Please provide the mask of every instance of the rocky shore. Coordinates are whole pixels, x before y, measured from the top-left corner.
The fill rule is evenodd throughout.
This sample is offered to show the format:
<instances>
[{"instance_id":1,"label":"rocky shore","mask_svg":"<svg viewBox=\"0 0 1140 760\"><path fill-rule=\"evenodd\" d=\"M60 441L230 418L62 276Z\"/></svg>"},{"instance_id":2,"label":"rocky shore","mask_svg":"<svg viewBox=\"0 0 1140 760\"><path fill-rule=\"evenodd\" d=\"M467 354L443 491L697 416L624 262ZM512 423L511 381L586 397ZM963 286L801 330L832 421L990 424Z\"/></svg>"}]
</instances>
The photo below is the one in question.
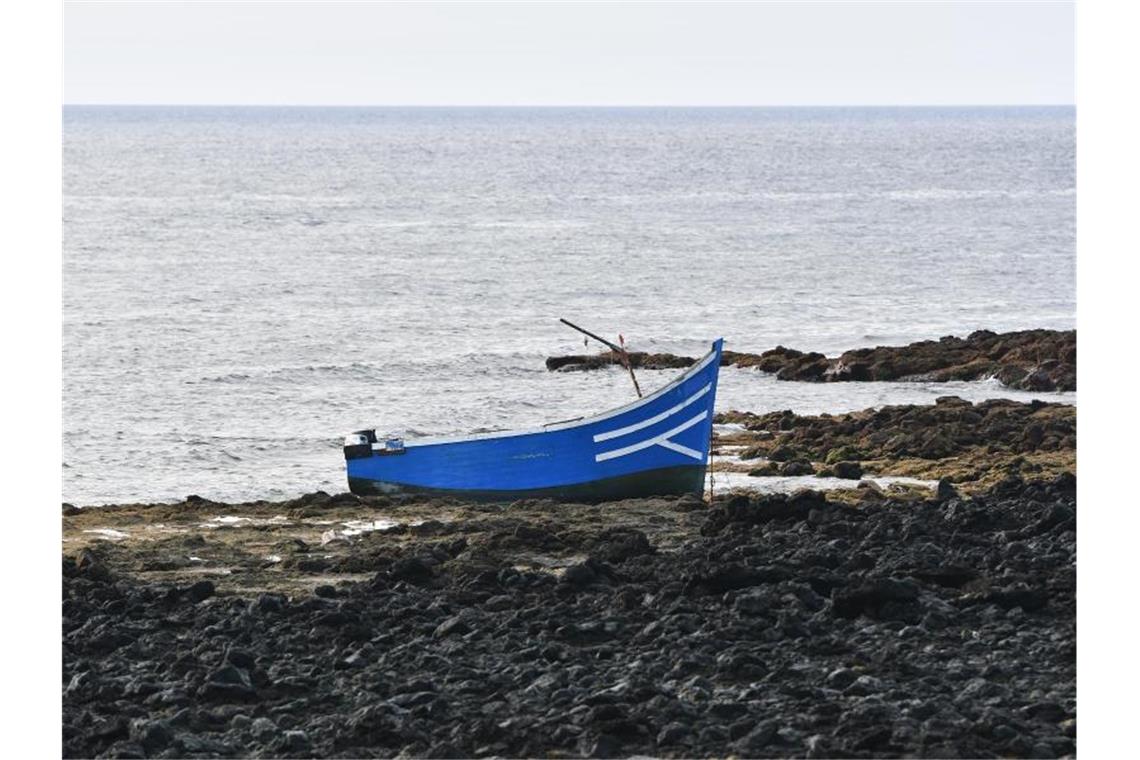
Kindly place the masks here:
<instances>
[{"instance_id":1,"label":"rocky shore","mask_svg":"<svg viewBox=\"0 0 1140 760\"><path fill-rule=\"evenodd\" d=\"M67 757L713 756L774 757L1057 757L1075 754L1075 477L1006 473L985 492L902 501L868 490L856 504L815 492L767 496L727 495L709 505L695 498L649 499L593 506L527 502L484 505L317 494L290 502L225 505L194 497L181 504L65 511L63 571L63 740ZM823 440L818 419L789 442L808 450ZM1064 441L1063 431L1048 429L1040 441Z\"/></svg>"},{"instance_id":2,"label":"rocky shore","mask_svg":"<svg viewBox=\"0 0 1140 760\"><path fill-rule=\"evenodd\" d=\"M732 443L745 470L754 475L815 475L860 478L865 472L939 480L970 490L984 490L1009 475L1041 477L1076 471L1076 410L1075 406L1037 401L1025 403L1000 399L972 403L956 397L941 397L932 405L896 405L845 414L802 416L786 410L762 415L732 411L717 414L715 422L740 428L717 438L722 450Z\"/></svg>"},{"instance_id":3,"label":"rocky shore","mask_svg":"<svg viewBox=\"0 0 1140 760\"><path fill-rule=\"evenodd\" d=\"M965 338L950 336L897 347L884 346L851 350L831 359L818 352L805 352L780 346L759 354L725 351L722 356L723 366L755 367L782 380L822 382L853 381L893 381L902 380L936 382L977 380L995 378L1010 388L1038 391L1076 391L1076 331L1038 330L998 333L986 330L975 331ZM549 357L546 361L547 369L561 371L599 369L619 362L618 356L611 351L600 354ZM696 358L662 353L631 352L629 356L633 368L670 369L691 366Z\"/></svg>"}]
</instances>

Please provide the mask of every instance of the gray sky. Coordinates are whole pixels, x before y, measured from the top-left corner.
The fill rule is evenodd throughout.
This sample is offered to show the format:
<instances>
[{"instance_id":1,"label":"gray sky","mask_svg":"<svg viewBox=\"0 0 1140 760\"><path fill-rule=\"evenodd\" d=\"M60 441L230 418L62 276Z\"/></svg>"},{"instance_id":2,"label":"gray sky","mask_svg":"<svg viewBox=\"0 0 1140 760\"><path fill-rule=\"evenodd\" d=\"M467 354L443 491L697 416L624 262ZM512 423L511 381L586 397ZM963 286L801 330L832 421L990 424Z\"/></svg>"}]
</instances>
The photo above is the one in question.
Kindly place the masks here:
<instances>
[{"instance_id":1,"label":"gray sky","mask_svg":"<svg viewBox=\"0 0 1140 760\"><path fill-rule=\"evenodd\" d=\"M65 3L65 99L66 103L512 105L1066 104L1074 102L1074 11L1071 2L675 3L285 3L279 2Z\"/></svg>"}]
</instances>

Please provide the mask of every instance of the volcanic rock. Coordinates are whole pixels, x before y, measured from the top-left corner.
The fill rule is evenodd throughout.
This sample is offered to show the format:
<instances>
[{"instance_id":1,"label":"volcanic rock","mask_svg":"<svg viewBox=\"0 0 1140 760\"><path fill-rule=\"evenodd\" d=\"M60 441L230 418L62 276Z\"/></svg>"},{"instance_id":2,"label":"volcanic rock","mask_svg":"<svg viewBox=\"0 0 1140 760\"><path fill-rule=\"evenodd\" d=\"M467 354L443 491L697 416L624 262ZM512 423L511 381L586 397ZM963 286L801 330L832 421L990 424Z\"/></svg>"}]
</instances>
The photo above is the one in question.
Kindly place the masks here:
<instances>
[{"instance_id":1,"label":"volcanic rock","mask_svg":"<svg viewBox=\"0 0 1140 760\"><path fill-rule=\"evenodd\" d=\"M951 336L912 343L905 346L884 346L851 350L831 359L819 353L804 352L782 346L757 354L726 351L722 352L722 366L756 367L782 380L823 382L908 380L934 382L996 378L1011 388L1035 391L1072 391L1076 389L1076 330L1058 331L1041 329L998 334L987 330L976 331L964 338ZM621 357L612 351L601 354L549 357L545 363L549 370L586 370L621 365ZM673 369L691 366L697 360L693 357L633 352L628 355L632 367L650 369Z\"/></svg>"}]
</instances>

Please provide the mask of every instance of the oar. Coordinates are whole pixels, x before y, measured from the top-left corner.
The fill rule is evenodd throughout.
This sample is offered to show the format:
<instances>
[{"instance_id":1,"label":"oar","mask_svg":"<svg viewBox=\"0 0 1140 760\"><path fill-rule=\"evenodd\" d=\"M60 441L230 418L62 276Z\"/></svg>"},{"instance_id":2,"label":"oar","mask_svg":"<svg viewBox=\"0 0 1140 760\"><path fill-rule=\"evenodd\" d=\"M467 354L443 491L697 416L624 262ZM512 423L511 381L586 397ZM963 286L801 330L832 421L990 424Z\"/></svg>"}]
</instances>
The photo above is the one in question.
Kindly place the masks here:
<instances>
[{"instance_id":1,"label":"oar","mask_svg":"<svg viewBox=\"0 0 1140 760\"><path fill-rule=\"evenodd\" d=\"M563 318L560 318L560 322L609 347L613 352L618 354L622 358L622 362L629 373L638 397L641 398L642 394L629 359L628 353L624 347L624 339L619 336L622 345L617 345L597 335L574 324Z\"/></svg>"}]
</instances>

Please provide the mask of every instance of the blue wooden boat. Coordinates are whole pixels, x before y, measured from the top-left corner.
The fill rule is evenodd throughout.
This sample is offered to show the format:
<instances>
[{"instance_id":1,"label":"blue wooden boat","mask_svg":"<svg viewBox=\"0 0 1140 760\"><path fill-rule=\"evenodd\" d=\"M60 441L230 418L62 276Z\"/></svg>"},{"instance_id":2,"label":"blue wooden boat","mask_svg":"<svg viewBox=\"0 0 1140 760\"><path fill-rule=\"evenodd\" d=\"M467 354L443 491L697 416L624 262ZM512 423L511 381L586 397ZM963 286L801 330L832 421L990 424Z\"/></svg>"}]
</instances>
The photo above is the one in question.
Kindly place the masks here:
<instances>
[{"instance_id":1,"label":"blue wooden boat","mask_svg":"<svg viewBox=\"0 0 1140 760\"><path fill-rule=\"evenodd\" d=\"M549 424L535 430L499 432L460 437L378 440L374 430L358 431L346 437L344 449L350 491L357 494L428 493L477 500L512 500L522 498L550 498L562 501L596 502L655 495L702 494L709 451L714 406L723 340L717 339L708 354L663 388L626 406L591 417Z\"/></svg>"}]
</instances>

